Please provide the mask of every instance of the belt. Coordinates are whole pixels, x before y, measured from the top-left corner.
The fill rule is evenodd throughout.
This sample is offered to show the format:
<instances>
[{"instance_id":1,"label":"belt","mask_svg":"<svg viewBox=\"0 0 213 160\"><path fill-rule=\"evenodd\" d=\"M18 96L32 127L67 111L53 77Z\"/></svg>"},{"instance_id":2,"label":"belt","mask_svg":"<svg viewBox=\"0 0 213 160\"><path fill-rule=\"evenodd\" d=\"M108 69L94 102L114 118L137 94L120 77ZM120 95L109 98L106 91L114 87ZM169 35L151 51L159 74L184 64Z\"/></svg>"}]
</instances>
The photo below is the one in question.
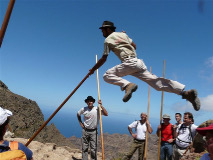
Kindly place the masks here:
<instances>
[{"instance_id":1,"label":"belt","mask_svg":"<svg viewBox=\"0 0 213 160\"><path fill-rule=\"evenodd\" d=\"M124 56L124 59L129 58L136 58L136 56Z\"/></svg>"},{"instance_id":2,"label":"belt","mask_svg":"<svg viewBox=\"0 0 213 160\"><path fill-rule=\"evenodd\" d=\"M96 131L97 129L98 128L94 129L89 129L85 128L85 131L92 132L92 131Z\"/></svg>"},{"instance_id":3,"label":"belt","mask_svg":"<svg viewBox=\"0 0 213 160\"><path fill-rule=\"evenodd\" d=\"M145 140L133 139L136 141L141 142L145 142Z\"/></svg>"},{"instance_id":4,"label":"belt","mask_svg":"<svg viewBox=\"0 0 213 160\"><path fill-rule=\"evenodd\" d=\"M176 144L176 147L181 150L184 150L188 147L181 147Z\"/></svg>"}]
</instances>

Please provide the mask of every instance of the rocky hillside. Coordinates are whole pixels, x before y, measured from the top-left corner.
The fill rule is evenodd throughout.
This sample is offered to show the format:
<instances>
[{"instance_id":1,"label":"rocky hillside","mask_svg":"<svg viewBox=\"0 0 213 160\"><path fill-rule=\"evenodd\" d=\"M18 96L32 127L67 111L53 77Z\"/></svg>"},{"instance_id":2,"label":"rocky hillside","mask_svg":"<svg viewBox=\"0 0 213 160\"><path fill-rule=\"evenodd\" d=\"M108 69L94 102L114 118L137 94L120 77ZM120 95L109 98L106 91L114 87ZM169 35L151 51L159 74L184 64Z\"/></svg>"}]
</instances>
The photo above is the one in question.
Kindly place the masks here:
<instances>
[{"instance_id":1,"label":"rocky hillside","mask_svg":"<svg viewBox=\"0 0 213 160\"><path fill-rule=\"evenodd\" d=\"M34 133L41 127L44 122L44 117L39 107L35 101L31 100L19 95L12 93L5 84L1 81L0 82L0 106L7 109L11 110L13 113L10 124L10 127L15 134L16 137L24 138L28 139L31 138ZM35 139L36 140L44 143L46 142L51 143L55 143L59 145L69 146L74 148L75 146L63 136L55 126L56 125L52 124L43 129L38 135Z\"/></svg>"},{"instance_id":2,"label":"rocky hillside","mask_svg":"<svg viewBox=\"0 0 213 160\"><path fill-rule=\"evenodd\" d=\"M108 160L119 159L123 157L125 153L127 153L132 143L132 137L126 134L123 135L119 134L113 134L111 135L107 133L104 133L104 145L105 159ZM156 160L158 152L157 153L158 147L158 139L156 135L150 135L148 139L148 152L147 159L152 160ZM74 145L78 147L78 149L81 149L81 139L73 136L74 137L70 137L69 139ZM98 140L98 151L101 152L101 138L99 135ZM137 153L135 153L132 159L133 160L137 160Z\"/></svg>"}]
</instances>

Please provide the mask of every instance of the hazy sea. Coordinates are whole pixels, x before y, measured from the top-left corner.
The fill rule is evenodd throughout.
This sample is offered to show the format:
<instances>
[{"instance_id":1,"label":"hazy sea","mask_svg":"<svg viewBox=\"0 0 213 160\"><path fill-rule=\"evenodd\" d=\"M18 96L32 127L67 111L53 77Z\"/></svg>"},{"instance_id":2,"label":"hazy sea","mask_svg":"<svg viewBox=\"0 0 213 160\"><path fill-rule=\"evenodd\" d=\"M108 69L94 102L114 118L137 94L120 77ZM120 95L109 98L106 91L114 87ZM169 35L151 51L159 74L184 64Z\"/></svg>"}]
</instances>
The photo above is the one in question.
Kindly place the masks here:
<instances>
[{"instance_id":1,"label":"hazy sea","mask_svg":"<svg viewBox=\"0 0 213 160\"><path fill-rule=\"evenodd\" d=\"M133 121L138 120L140 119L139 115L141 114L139 112L138 115L123 114L119 113L108 112L109 116L108 117L102 116L102 119L103 133L107 133L112 134L116 133L123 134L129 134L128 127L128 125L132 123ZM68 138L72 136L81 137L81 128L77 119L77 111L73 112L61 111L59 111L48 124L49 125L53 122L57 128L61 133L63 135ZM159 120L150 118L150 122L153 129L153 133L151 134L155 134L156 132L157 127L159 123ZM44 115L45 120L46 120L51 116L54 111L46 110L47 109L42 109L42 111ZM99 128L99 135L100 133L100 126ZM83 116L82 119L83 121Z\"/></svg>"}]
</instances>

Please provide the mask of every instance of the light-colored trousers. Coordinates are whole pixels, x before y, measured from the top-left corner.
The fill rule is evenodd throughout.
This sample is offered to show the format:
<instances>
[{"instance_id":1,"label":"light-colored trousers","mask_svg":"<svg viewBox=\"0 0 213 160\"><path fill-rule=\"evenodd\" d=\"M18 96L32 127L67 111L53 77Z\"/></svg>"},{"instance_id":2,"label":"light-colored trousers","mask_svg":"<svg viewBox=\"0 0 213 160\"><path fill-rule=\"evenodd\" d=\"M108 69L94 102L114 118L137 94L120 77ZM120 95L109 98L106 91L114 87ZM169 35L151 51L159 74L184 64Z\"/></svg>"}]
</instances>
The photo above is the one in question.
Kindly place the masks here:
<instances>
[{"instance_id":1,"label":"light-colored trousers","mask_svg":"<svg viewBox=\"0 0 213 160\"><path fill-rule=\"evenodd\" d=\"M98 135L97 130L93 131L85 131L83 128L82 133L82 160L88 160L88 150L90 146L91 156L91 160L97 160L97 139Z\"/></svg>"},{"instance_id":2,"label":"light-colored trousers","mask_svg":"<svg viewBox=\"0 0 213 160\"><path fill-rule=\"evenodd\" d=\"M147 83L152 87L158 91L164 91L174 93L179 95L184 89L185 87L186 86L176 81L171 80L160 77L158 77L148 71L146 66L143 61L143 60L135 58L126 58L121 64L117 65L110 69L106 71L106 72L103 76L104 80L108 83L120 86L122 91L127 84L131 83L130 82L120 77L128 76L126 75L131 75L142 80L143 81Z\"/></svg>"},{"instance_id":3,"label":"light-colored trousers","mask_svg":"<svg viewBox=\"0 0 213 160\"><path fill-rule=\"evenodd\" d=\"M173 146L173 155L172 160L180 160L183 155L184 154L186 150L187 149L179 149L177 145L175 143ZM186 153L187 155L190 151L189 149Z\"/></svg>"}]
</instances>

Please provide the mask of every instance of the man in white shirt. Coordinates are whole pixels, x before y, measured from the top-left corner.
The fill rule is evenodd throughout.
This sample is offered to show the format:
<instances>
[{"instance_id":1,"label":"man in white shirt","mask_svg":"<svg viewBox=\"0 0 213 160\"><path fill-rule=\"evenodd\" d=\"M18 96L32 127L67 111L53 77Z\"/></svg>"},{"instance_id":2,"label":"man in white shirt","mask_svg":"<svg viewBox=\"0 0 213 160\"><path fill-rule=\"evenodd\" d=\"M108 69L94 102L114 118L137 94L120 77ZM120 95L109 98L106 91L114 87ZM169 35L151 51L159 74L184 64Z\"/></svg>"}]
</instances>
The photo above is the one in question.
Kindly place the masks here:
<instances>
[{"instance_id":1,"label":"man in white shirt","mask_svg":"<svg viewBox=\"0 0 213 160\"><path fill-rule=\"evenodd\" d=\"M195 89L184 91L185 85L182 84L176 81L171 80L156 76L148 71L146 66L143 60L137 58L136 49L136 45L133 40L128 37L126 33L122 32L115 32L116 28L112 22L108 21L104 21L102 27L98 28L101 29L104 37L106 38L104 44L104 49L103 56L91 70L90 68L90 74L93 74L95 70L104 64L111 50L112 50L121 61L121 64L117 65L111 69L107 70L103 77L106 82L112 84L120 86L121 90L124 91L125 89L125 94L123 98L123 102L127 102L131 97L133 92L137 91L137 85L128 81L122 77L129 75L131 75L147 83L155 89L159 91L164 91L174 93L182 96L182 98L187 100L191 102L195 110L199 111L200 107L200 101L197 96L197 92Z\"/></svg>"},{"instance_id":2,"label":"man in white shirt","mask_svg":"<svg viewBox=\"0 0 213 160\"><path fill-rule=\"evenodd\" d=\"M86 100L85 98L85 103L87 103L87 106L83 108L80 109L77 114L77 117L81 127L82 127L82 160L88 160L88 151L90 145L91 155L91 160L97 160L97 136L98 134L97 129L99 122L99 107L92 106L94 105L95 100L92 96L88 96ZM102 103L100 99L98 102L101 106L101 112L104 116L108 116L108 112L106 110L102 105ZM84 117L84 122L82 122L81 117L82 113Z\"/></svg>"},{"instance_id":3,"label":"man in white shirt","mask_svg":"<svg viewBox=\"0 0 213 160\"><path fill-rule=\"evenodd\" d=\"M181 124L182 124L182 114L180 113L176 113L175 116L176 121L175 125L177 126Z\"/></svg>"},{"instance_id":4,"label":"man in white shirt","mask_svg":"<svg viewBox=\"0 0 213 160\"><path fill-rule=\"evenodd\" d=\"M190 146L192 146L192 142L194 137L196 133L196 130L197 126L193 124L192 123L193 116L192 113L188 112L186 112L184 113L183 124L179 125L176 131L175 138L176 136L176 140L173 149L173 160L179 160L183 155L186 151L186 149ZM190 151L189 149L188 151Z\"/></svg>"},{"instance_id":5,"label":"man in white shirt","mask_svg":"<svg viewBox=\"0 0 213 160\"><path fill-rule=\"evenodd\" d=\"M128 153L121 159L124 160L130 160L133 155L138 148L138 160L143 160L145 147L146 132L148 129L148 131L151 135L152 131L153 131L149 122L147 119L147 117L146 113L141 113L141 120L139 121L135 121L128 126L128 129L132 137L134 138L129 153ZM133 133L132 128L135 128L135 133Z\"/></svg>"}]
</instances>

